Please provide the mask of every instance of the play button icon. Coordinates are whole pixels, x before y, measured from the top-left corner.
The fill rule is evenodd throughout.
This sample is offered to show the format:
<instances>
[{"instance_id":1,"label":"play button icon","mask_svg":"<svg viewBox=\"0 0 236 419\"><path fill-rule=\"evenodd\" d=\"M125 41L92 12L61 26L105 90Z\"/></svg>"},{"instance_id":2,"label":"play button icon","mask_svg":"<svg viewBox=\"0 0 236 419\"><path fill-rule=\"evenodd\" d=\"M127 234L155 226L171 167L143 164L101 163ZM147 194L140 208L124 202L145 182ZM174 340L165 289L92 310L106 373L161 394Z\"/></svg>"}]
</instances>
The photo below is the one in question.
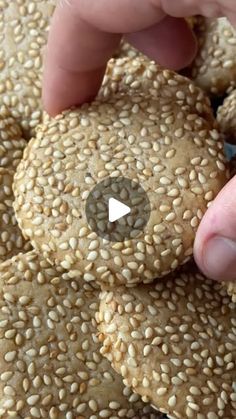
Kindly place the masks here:
<instances>
[{"instance_id":1,"label":"play button icon","mask_svg":"<svg viewBox=\"0 0 236 419\"><path fill-rule=\"evenodd\" d=\"M86 215L88 224L91 230L95 232L101 237L113 242L121 242L127 239L131 239L136 237L144 230L150 215L150 204L147 194L138 182L124 177L109 177L96 185L90 192L86 202Z\"/></svg>"},{"instance_id":2,"label":"play button icon","mask_svg":"<svg viewBox=\"0 0 236 419\"><path fill-rule=\"evenodd\" d=\"M110 198L109 201L109 209L108 207L109 213L109 222L114 222L118 220L131 212L131 208L114 198Z\"/></svg>"}]
</instances>

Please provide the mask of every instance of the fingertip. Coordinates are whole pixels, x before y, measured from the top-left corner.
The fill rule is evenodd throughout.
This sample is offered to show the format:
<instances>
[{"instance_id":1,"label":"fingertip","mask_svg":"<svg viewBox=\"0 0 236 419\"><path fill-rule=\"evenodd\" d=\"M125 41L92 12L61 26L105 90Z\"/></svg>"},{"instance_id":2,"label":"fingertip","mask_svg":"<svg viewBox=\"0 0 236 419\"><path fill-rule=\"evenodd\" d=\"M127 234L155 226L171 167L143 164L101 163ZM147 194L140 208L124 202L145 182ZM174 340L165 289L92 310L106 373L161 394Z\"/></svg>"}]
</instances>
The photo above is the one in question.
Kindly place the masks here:
<instances>
[{"instance_id":1,"label":"fingertip","mask_svg":"<svg viewBox=\"0 0 236 419\"><path fill-rule=\"evenodd\" d=\"M201 258L196 260L200 267L203 273L209 278L219 281L229 281L236 280L236 240L231 240L226 237L220 236L215 235L208 240L205 244L201 253Z\"/></svg>"},{"instance_id":2,"label":"fingertip","mask_svg":"<svg viewBox=\"0 0 236 419\"><path fill-rule=\"evenodd\" d=\"M222 189L204 216L198 229L194 245L194 254L195 260L202 272L208 277L212 279L221 281L236 280L236 196L235 192L236 188L236 176Z\"/></svg>"},{"instance_id":3,"label":"fingertip","mask_svg":"<svg viewBox=\"0 0 236 419\"><path fill-rule=\"evenodd\" d=\"M178 37L177 42L177 47L179 47L178 54L173 54L173 57L175 60L172 67L176 72L188 66L192 63L196 56L198 48L197 40L195 34L184 19L178 19L178 28L176 25L176 30L173 34L173 41L175 36Z\"/></svg>"},{"instance_id":4,"label":"fingertip","mask_svg":"<svg viewBox=\"0 0 236 419\"><path fill-rule=\"evenodd\" d=\"M185 19L178 19L171 17L165 18L167 26L166 31L168 30L169 36L169 43L170 47L168 51L168 44L167 47L167 54L169 50L171 52L165 57L169 59L168 60L169 68L178 71L190 65L196 56L198 47L196 37L194 33Z\"/></svg>"},{"instance_id":5,"label":"fingertip","mask_svg":"<svg viewBox=\"0 0 236 419\"><path fill-rule=\"evenodd\" d=\"M162 66L173 70L177 71L186 67L192 62L196 55L197 51L197 42L194 34L187 22L183 19L175 18L168 16L160 22L142 31L127 35L127 39L138 49Z\"/></svg>"},{"instance_id":6,"label":"fingertip","mask_svg":"<svg viewBox=\"0 0 236 419\"><path fill-rule=\"evenodd\" d=\"M48 62L44 72L43 83L43 92L42 96L44 108L49 115L53 117L65 110L75 106L79 106L84 103L89 102L94 99L100 87L105 71L105 66L90 71L82 72L72 72L58 68L54 62L52 67L49 62Z\"/></svg>"}]
</instances>

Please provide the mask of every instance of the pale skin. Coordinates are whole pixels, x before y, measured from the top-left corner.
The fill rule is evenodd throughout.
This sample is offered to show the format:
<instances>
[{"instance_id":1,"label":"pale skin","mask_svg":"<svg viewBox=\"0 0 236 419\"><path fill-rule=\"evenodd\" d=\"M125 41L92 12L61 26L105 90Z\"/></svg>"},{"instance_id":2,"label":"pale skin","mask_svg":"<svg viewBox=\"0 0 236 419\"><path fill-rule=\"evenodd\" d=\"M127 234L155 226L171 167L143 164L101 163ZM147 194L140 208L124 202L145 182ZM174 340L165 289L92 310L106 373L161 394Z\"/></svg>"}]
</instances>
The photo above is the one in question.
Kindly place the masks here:
<instances>
[{"instance_id":1,"label":"pale skin","mask_svg":"<svg viewBox=\"0 0 236 419\"><path fill-rule=\"evenodd\" d=\"M45 108L49 114L54 115L71 106L81 104L92 99L96 94L100 86L108 60L116 49L123 35L136 47L160 64L166 67L178 70L189 64L195 56L196 50L196 41L192 32L182 18L198 14L208 17L226 16L236 27L236 0L59 0L53 19L46 51L43 90L43 99ZM202 271L208 276L217 280L236 280L236 176L223 189L205 215L198 230L194 248L195 259Z\"/></svg>"}]
</instances>

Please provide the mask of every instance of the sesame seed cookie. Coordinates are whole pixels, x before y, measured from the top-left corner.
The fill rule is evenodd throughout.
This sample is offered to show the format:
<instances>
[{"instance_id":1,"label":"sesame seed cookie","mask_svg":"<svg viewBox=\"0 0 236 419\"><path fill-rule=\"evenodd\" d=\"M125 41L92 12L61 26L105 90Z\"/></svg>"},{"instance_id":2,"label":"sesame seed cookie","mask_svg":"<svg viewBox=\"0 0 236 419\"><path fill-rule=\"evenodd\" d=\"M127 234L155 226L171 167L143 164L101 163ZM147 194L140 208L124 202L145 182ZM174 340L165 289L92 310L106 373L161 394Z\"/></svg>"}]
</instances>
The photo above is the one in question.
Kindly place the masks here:
<instances>
[{"instance_id":1,"label":"sesame seed cookie","mask_svg":"<svg viewBox=\"0 0 236 419\"><path fill-rule=\"evenodd\" d=\"M0 418L18 417L29 418L72 419L125 418L156 419L162 417L158 414L152 414L149 406L140 401L138 396L132 393L130 389L124 387L121 377L111 369L109 362L99 354L100 345L94 317L99 304L98 291L91 285L72 278L60 268L54 268L47 262L39 258L33 251L27 254L20 254L0 266Z\"/></svg>"},{"instance_id":2,"label":"sesame seed cookie","mask_svg":"<svg viewBox=\"0 0 236 419\"><path fill-rule=\"evenodd\" d=\"M0 167L14 170L19 163L23 155L23 151L26 145L26 140L22 138L22 132L20 126L17 124L9 110L5 105L0 106Z\"/></svg>"},{"instance_id":3,"label":"sesame seed cookie","mask_svg":"<svg viewBox=\"0 0 236 419\"><path fill-rule=\"evenodd\" d=\"M232 142L235 143L236 139L236 90L233 90L229 95L224 101L222 105L218 108L217 115L217 119L219 126L221 130L225 135L228 142Z\"/></svg>"},{"instance_id":4,"label":"sesame seed cookie","mask_svg":"<svg viewBox=\"0 0 236 419\"><path fill-rule=\"evenodd\" d=\"M172 97L173 102L177 101L180 106L184 107L186 106L189 112L196 113L196 104L191 95L192 85L187 88L187 95L186 92L187 82L185 77L174 75L172 72L165 70L154 62L143 56L133 58L127 57L123 58L111 59L108 63L102 86L98 95L99 98L107 98L112 94L119 92L126 92L130 94L134 91L141 92L146 95L149 94L154 97L160 98L160 96L168 101L168 97ZM199 102L201 102L201 110L198 102L198 111L214 124L214 120L210 103L207 98L201 97L199 90L193 89L193 97L199 93Z\"/></svg>"},{"instance_id":5,"label":"sesame seed cookie","mask_svg":"<svg viewBox=\"0 0 236 419\"><path fill-rule=\"evenodd\" d=\"M46 44L49 26L50 18L52 16L56 0L1 0L0 5L1 12L0 15L0 98L1 102L8 106L20 124L24 131L24 135L28 138L34 135L35 128L41 120L42 114L41 106L42 64L42 49Z\"/></svg>"},{"instance_id":6,"label":"sesame seed cookie","mask_svg":"<svg viewBox=\"0 0 236 419\"><path fill-rule=\"evenodd\" d=\"M96 317L99 323L100 337L103 341L102 353L111 363L114 369L122 375L124 382L145 399L173 418L214 419L220 418L231 419L236 418L236 391L235 384L236 362L236 307L220 284L205 278L200 274L193 271L172 274L172 275L151 285L143 285L128 289L124 286L116 288L108 287L100 294L101 303L99 312Z\"/></svg>"},{"instance_id":7,"label":"sesame seed cookie","mask_svg":"<svg viewBox=\"0 0 236 419\"><path fill-rule=\"evenodd\" d=\"M199 48L198 53L189 71L187 71L188 76L194 80L196 84L212 95L224 95L226 91L229 91L236 86L236 34L235 30L226 18L210 19L198 18L194 26L196 37L199 43Z\"/></svg>"},{"instance_id":8,"label":"sesame seed cookie","mask_svg":"<svg viewBox=\"0 0 236 419\"><path fill-rule=\"evenodd\" d=\"M230 281L232 282L227 281L226 282L222 282L222 286L227 289L228 295L232 297L233 302L235 302L236 304L236 281ZM231 177L236 176L236 156L232 158L230 162L230 169Z\"/></svg>"},{"instance_id":9,"label":"sesame seed cookie","mask_svg":"<svg viewBox=\"0 0 236 419\"><path fill-rule=\"evenodd\" d=\"M14 182L15 210L20 227L35 249L53 263L60 264L66 269L78 270L85 280L131 285L141 282L147 283L172 271L192 257L192 247L197 228L207 208L226 181L226 167L220 135L212 124L212 115L204 94L186 79L171 72L159 70L158 77L160 89L155 98L135 93L131 95L121 93L65 113L41 126L37 131L36 138L32 139L25 150L23 159L18 167ZM140 184L147 194L150 202L151 214L145 229L136 238L118 242L112 242L98 236L88 225L85 212L88 195L94 187L108 177L124 176ZM181 91L176 87L181 84Z\"/></svg>"},{"instance_id":10,"label":"sesame seed cookie","mask_svg":"<svg viewBox=\"0 0 236 419\"><path fill-rule=\"evenodd\" d=\"M12 184L13 180L14 172L4 168L0 168L0 262L1 262L22 251L28 251L31 247L28 241L26 241L23 237L15 218L15 215L13 209L13 198Z\"/></svg>"}]
</instances>

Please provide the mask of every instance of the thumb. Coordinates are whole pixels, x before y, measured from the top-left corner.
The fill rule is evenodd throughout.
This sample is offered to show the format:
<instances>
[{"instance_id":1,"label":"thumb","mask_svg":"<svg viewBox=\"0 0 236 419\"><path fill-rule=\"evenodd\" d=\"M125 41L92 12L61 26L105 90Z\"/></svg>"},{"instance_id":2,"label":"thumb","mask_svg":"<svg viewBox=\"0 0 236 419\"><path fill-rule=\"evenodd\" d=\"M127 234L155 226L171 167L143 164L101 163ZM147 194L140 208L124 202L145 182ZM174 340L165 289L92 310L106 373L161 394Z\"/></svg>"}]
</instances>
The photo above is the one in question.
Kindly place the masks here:
<instances>
[{"instance_id":1,"label":"thumb","mask_svg":"<svg viewBox=\"0 0 236 419\"><path fill-rule=\"evenodd\" d=\"M195 241L194 250L195 259L201 270L210 278L218 280L236 280L236 177L235 175L222 190L219 194L206 213L199 227Z\"/></svg>"}]
</instances>

